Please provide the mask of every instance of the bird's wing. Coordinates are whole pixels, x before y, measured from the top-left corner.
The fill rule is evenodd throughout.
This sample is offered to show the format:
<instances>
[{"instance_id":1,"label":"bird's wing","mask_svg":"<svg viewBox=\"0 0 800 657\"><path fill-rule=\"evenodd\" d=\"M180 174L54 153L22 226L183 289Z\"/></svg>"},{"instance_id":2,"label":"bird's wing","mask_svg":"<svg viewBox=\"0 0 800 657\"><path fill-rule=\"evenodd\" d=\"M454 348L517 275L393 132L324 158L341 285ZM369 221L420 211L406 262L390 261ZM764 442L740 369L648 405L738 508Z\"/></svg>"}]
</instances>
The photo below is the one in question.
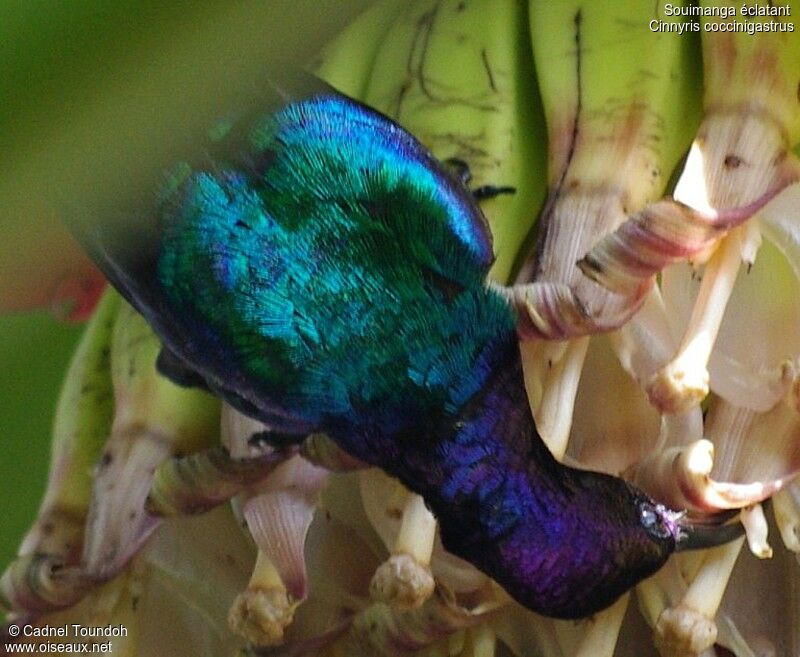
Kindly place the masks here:
<instances>
[{"instance_id":1,"label":"bird's wing","mask_svg":"<svg viewBox=\"0 0 800 657\"><path fill-rule=\"evenodd\" d=\"M400 403L410 387L434 394L431 404L440 404L476 357L476 351L508 310L483 303L483 278L492 260L491 239L485 220L467 192L409 135L384 116L335 93L313 79L303 78L300 83L271 85L271 100L250 103L219 121L200 147L192 142L189 157L162 169L161 182L103 212L72 216L72 229L114 285L151 323L177 362L250 415L293 418L312 423L331 416L356 413L356 408L379 401L389 414L399 412L386 399ZM469 394L462 381L459 397Z\"/></svg>"}]
</instances>

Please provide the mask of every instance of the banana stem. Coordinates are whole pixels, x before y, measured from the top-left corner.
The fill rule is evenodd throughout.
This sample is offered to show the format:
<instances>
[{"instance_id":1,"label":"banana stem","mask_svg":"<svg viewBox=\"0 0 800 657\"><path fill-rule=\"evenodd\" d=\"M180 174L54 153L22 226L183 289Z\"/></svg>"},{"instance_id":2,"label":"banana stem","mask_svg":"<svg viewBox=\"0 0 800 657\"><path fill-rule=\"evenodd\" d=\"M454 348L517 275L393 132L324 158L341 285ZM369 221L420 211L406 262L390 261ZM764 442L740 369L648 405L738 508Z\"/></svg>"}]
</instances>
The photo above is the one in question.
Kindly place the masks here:
<instances>
[{"instance_id":1,"label":"banana stem","mask_svg":"<svg viewBox=\"0 0 800 657\"><path fill-rule=\"evenodd\" d=\"M686 412L701 401L708 394L709 386L707 365L737 276L741 258L738 237L732 234L724 239L706 266L698 296L685 334L676 356L652 377L646 388L651 401L661 412L670 414Z\"/></svg>"}]
</instances>

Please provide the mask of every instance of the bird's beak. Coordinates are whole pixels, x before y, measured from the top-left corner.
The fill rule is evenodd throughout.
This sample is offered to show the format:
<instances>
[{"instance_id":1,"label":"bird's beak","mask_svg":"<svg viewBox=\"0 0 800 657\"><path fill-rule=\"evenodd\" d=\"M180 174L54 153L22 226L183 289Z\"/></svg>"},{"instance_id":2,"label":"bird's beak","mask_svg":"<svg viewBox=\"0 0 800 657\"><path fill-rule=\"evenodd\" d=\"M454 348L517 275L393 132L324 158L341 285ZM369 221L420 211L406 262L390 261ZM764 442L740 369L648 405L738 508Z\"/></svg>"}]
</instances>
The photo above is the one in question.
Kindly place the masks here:
<instances>
[{"instance_id":1,"label":"bird's beak","mask_svg":"<svg viewBox=\"0 0 800 657\"><path fill-rule=\"evenodd\" d=\"M722 525L712 525L692 522L684 519L680 523L680 536L676 543L676 551L681 551L712 548L727 543L744 535L744 526L739 522Z\"/></svg>"}]
</instances>

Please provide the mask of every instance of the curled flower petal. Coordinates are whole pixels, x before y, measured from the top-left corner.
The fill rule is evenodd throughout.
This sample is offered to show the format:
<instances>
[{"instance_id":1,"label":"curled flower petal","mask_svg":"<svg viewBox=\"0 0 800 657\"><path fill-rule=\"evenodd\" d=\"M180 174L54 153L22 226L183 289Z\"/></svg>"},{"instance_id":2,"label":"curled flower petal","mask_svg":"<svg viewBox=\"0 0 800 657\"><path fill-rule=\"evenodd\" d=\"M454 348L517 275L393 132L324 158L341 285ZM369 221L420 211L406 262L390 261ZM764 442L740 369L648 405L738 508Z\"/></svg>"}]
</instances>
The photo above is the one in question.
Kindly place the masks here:
<instances>
[{"instance_id":1,"label":"curled flower petal","mask_svg":"<svg viewBox=\"0 0 800 657\"><path fill-rule=\"evenodd\" d=\"M779 488L779 484L758 482L747 484L736 484L713 480L710 475L714 461L714 445L709 441L704 439L683 447L673 447L650 456L637 466L635 473L636 482L655 498L674 508L685 508L702 512L711 512L723 509L740 508L767 498Z\"/></svg>"},{"instance_id":2,"label":"curled flower petal","mask_svg":"<svg viewBox=\"0 0 800 657\"><path fill-rule=\"evenodd\" d=\"M588 278L619 294L635 294L643 284L668 266L683 261L690 261L711 247L730 230L748 220L786 187L787 183L782 183L747 205L732 209L699 211L675 200L662 200L648 206L634 215L614 232L598 242L587 255L578 262L578 267Z\"/></svg>"},{"instance_id":3,"label":"curled flower petal","mask_svg":"<svg viewBox=\"0 0 800 657\"><path fill-rule=\"evenodd\" d=\"M721 399L716 399L709 409L706 421L706 433L715 446L714 477L724 481L739 482L748 485L760 482L766 492L772 494L790 482L800 471L800 442L796 437L800 428L800 414L796 408L795 394L791 391L786 397L766 413L758 413L729 404Z\"/></svg>"},{"instance_id":4,"label":"curled flower petal","mask_svg":"<svg viewBox=\"0 0 800 657\"><path fill-rule=\"evenodd\" d=\"M627 295L614 294L595 284L588 294L582 289L575 289L562 283L543 281L513 286L506 295L517 309L519 316L518 333L522 339L538 339L561 340L601 332L606 332L619 328L637 311L654 281L646 280Z\"/></svg>"},{"instance_id":5,"label":"curled flower petal","mask_svg":"<svg viewBox=\"0 0 800 657\"><path fill-rule=\"evenodd\" d=\"M68 566L58 558L50 555L28 554L13 561L0 578L0 611L13 611L18 614L24 611L29 617L71 606L83 598L97 583L95 579L88 577L82 569L76 566Z\"/></svg>"},{"instance_id":6,"label":"curled flower petal","mask_svg":"<svg viewBox=\"0 0 800 657\"><path fill-rule=\"evenodd\" d=\"M246 501L243 508L243 514L249 530L261 553L267 556L294 600L304 600L307 594L306 570L304 556L304 549L307 532L315 513L320 492L327 482L328 473L306 461L302 457L296 456L280 466L264 483L264 489Z\"/></svg>"}]
</instances>

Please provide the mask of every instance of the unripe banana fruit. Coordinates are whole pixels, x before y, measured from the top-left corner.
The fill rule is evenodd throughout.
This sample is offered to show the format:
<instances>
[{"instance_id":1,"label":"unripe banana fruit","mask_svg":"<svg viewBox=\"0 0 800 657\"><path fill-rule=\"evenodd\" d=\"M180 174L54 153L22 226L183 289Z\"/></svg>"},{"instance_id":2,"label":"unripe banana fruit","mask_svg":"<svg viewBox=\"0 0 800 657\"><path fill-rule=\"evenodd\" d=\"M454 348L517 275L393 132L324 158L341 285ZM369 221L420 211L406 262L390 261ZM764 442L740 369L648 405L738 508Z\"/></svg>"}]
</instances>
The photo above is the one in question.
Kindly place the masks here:
<instances>
[{"instance_id":1,"label":"unripe banana fruit","mask_svg":"<svg viewBox=\"0 0 800 657\"><path fill-rule=\"evenodd\" d=\"M76 568L80 558L92 487L92 470L109 435L113 419L114 399L109 366L112 331L120 303L120 296L109 288L104 294L73 355L58 401L54 421L50 472L45 494L35 523L23 540L19 550L19 558L10 565L0 581L0 606L9 609L35 611L66 606L75 602L87 589L82 577Z\"/></svg>"},{"instance_id":2,"label":"unripe banana fruit","mask_svg":"<svg viewBox=\"0 0 800 657\"><path fill-rule=\"evenodd\" d=\"M97 463L83 555L84 564L89 574L102 579L113 575L133 555L157 524L157 520L145 512L145 504L155 469L165 460L177 454L187 454L209 446L218 439L220 402L204 391L179 387L158 372L155 363L162 345L145 320L129 304L123 303L118 312L113 330L110 365L115 399L115 414L110 436Z\"/></svg>"}]
</instances>

